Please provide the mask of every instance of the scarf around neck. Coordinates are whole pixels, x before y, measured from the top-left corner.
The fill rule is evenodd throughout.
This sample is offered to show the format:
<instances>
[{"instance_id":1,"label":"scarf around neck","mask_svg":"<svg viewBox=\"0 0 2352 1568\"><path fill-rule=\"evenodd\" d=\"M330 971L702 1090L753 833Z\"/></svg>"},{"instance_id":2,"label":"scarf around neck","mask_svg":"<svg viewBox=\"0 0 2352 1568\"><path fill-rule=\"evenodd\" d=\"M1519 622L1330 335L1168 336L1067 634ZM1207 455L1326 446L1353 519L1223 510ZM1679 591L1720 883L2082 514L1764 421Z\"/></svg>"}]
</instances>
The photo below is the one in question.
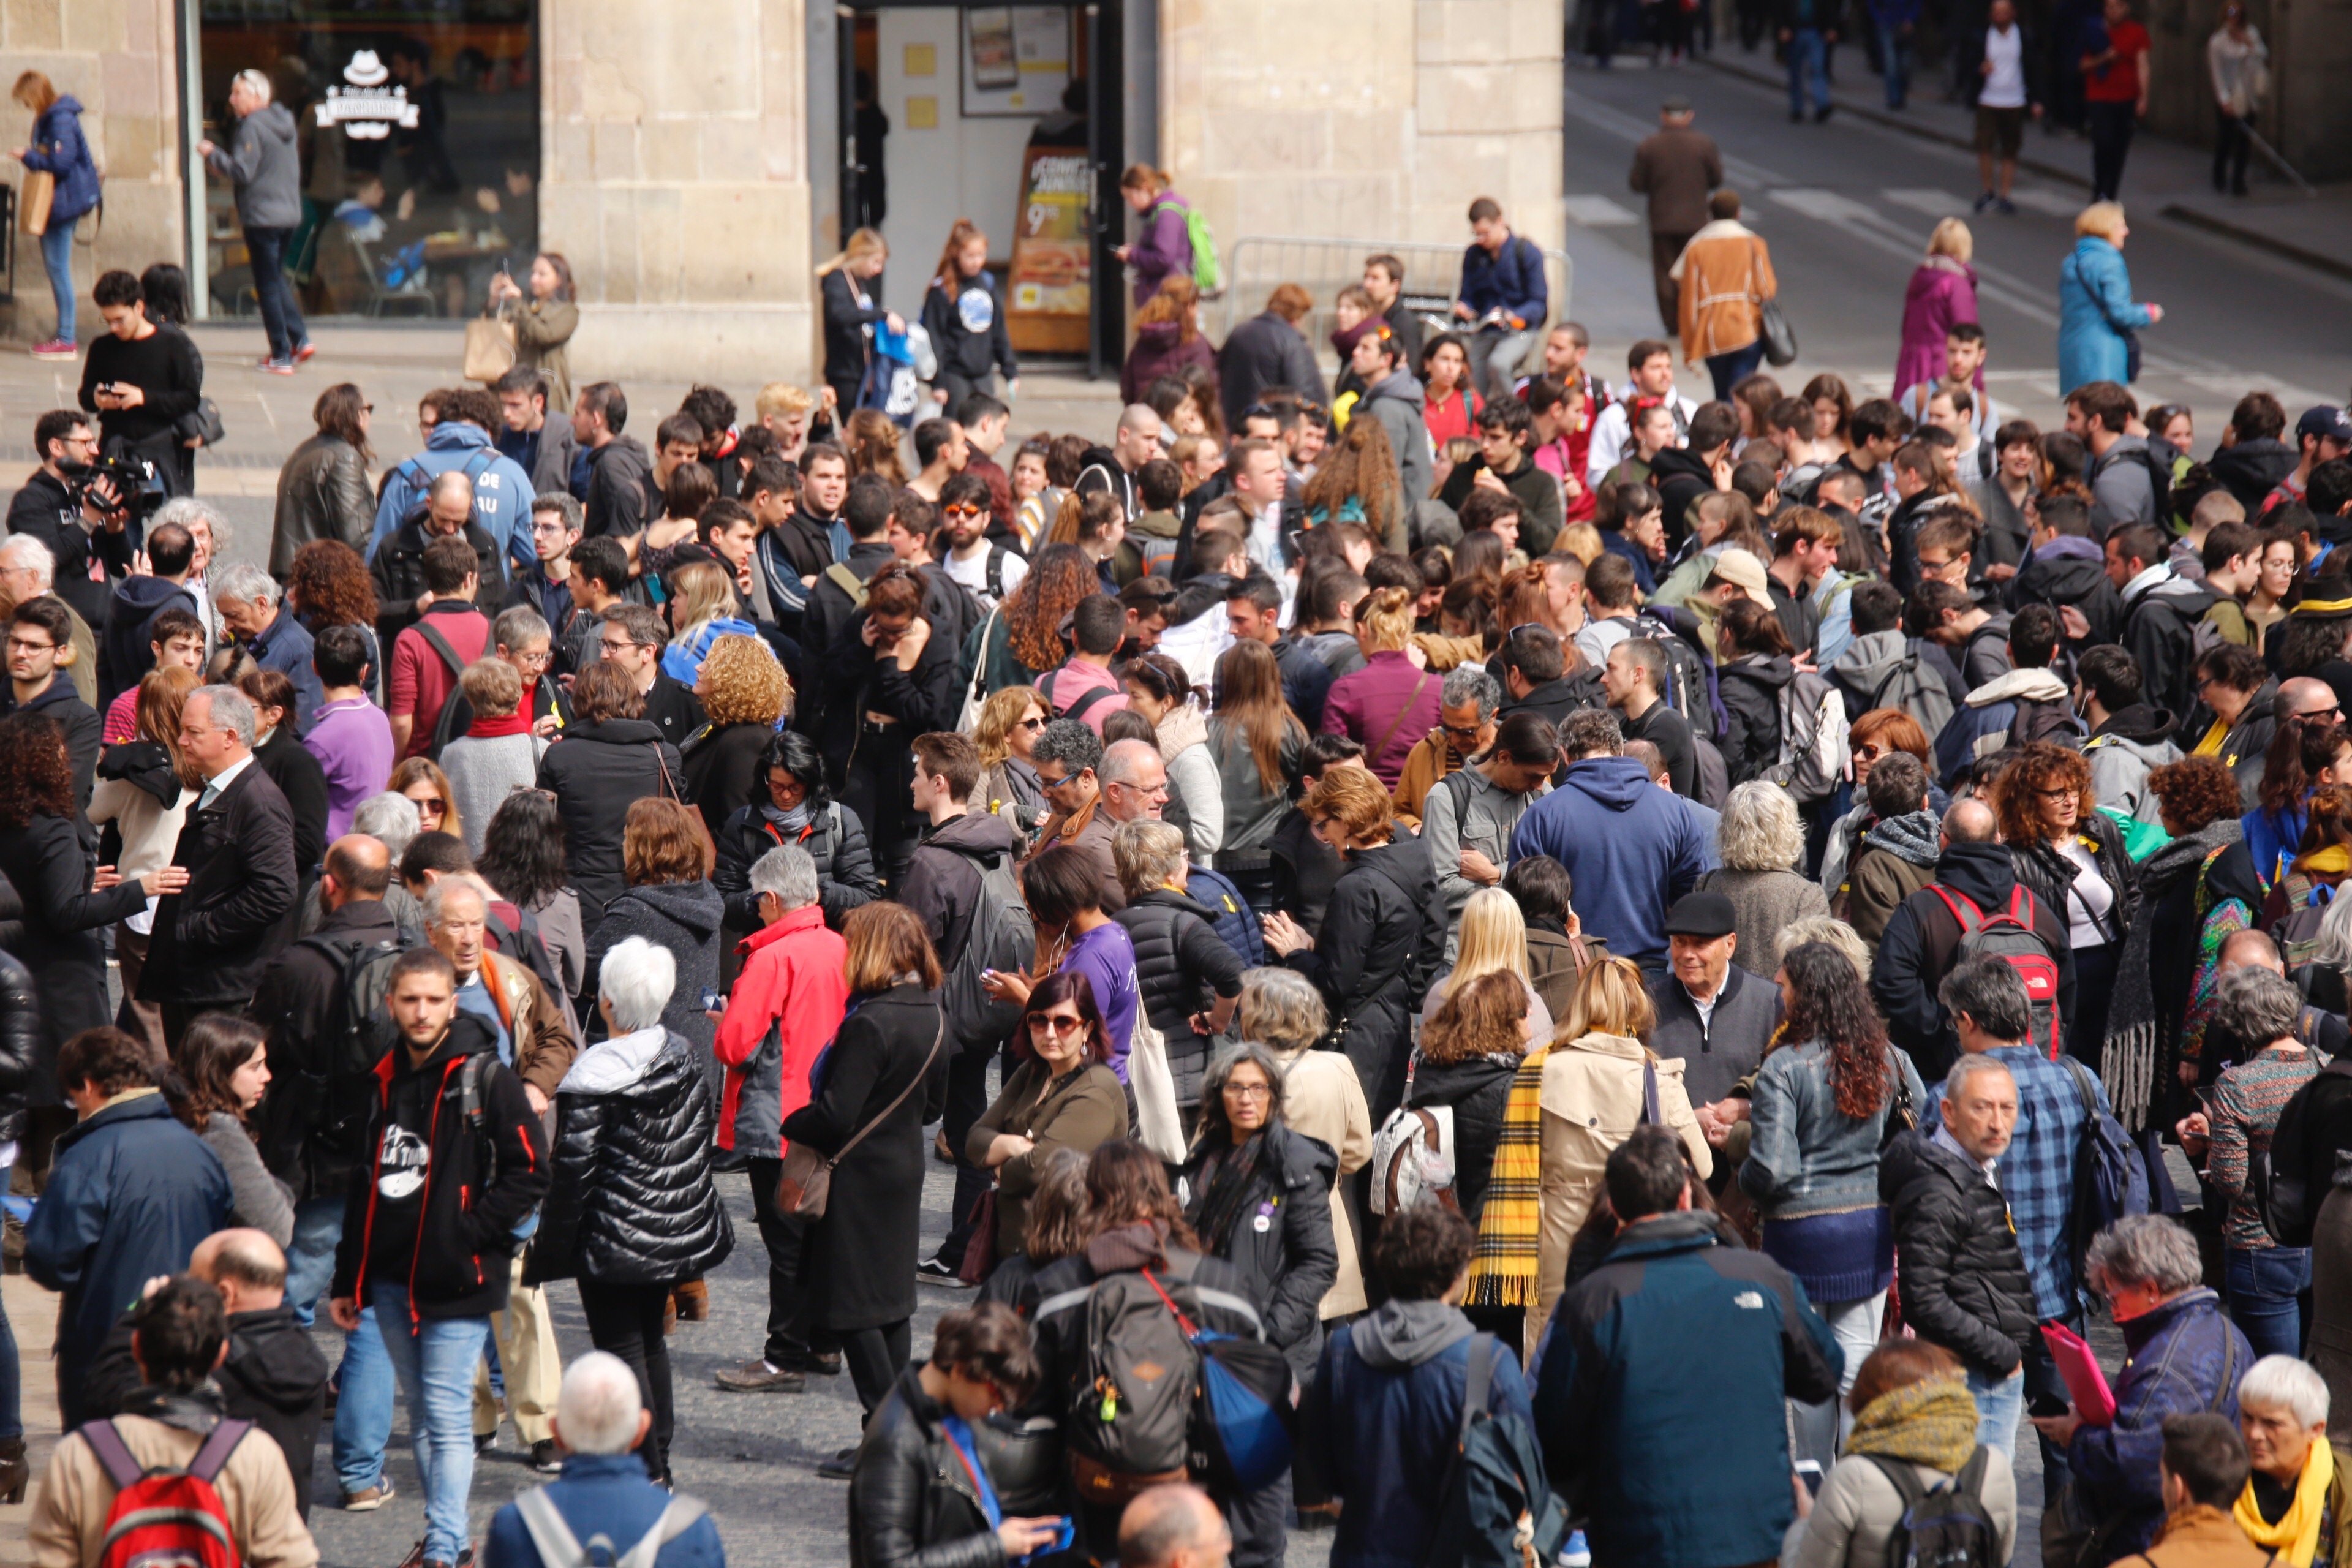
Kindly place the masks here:
<instances>
[{"instance_id":1,"label":"scarf around neck","mask_svg":"<svg viewBox=\"0 0 2352 1568\"><path fill-rule=\"evenodd\" d=\"M2251 1479L2231 1510L2236 1522L2255 1545L2273 1551L2291 1568L2308 1568L2315 1557L2323 1516L2326 1511L2335 1473L2335 1456L2325 1434L2312 1440L2289 1507L2276 1524L2265 1521L2261 1514Z\"/></svg>"},{"instance_id":2,"label":"scarf around neck","mask_svg":"<svg viewBox=\"0 0 2352 1568\"><path fill-rule=\"evenodd\" d=\"M1256 1174L1266 1148L1266 1131L1262 1130L1235 1146L1231 1146L1213 1157L1213 1162L1194 1226L1208 1254L1228 1256L1229 1244L1257 1184Z\"/></svg>"},{"instance_id":3,"label":"scarf around neck","mask_svg":"<svg viewBox=\"0 0 2352 1568\"><path fill-rule=\"evenodd\" d=\"M532 727L532 719L528 711L519 711L514 714L500 718L476 716L466 732L468 738L499 738L530 733Z\"/></svg>"},{"instance_id":4,"label":"scarf around neck","mask_svg":"<svg viewBox=\"0 0 2352 1568\"><path fill-rule=\"evenodd\" d=\"M1549 1045L1529 1050L1512 1078L1478 1226L1465 1302L1483 1307L1533 1306L1538 1300L1538 1259L1541 1216L1542 1142L1540 1093Z\"/></svg>"},{"instance_id":5,"label":"scarf around neck","mask_svg":"<svg viewBox=\"0 0 2352 1568\"><path fill-rule=\"evenodd\" d=\"M1925 1465L1947 1474L1958 1474L1968 1463L1977 1446L1978 1412L1963 1380L1954 1377L1931 1379L1894 1389L1871 1401L1859 1415L1844 1446L1846 1454L1873 1456Z\"/></svg>"}]
</instances>

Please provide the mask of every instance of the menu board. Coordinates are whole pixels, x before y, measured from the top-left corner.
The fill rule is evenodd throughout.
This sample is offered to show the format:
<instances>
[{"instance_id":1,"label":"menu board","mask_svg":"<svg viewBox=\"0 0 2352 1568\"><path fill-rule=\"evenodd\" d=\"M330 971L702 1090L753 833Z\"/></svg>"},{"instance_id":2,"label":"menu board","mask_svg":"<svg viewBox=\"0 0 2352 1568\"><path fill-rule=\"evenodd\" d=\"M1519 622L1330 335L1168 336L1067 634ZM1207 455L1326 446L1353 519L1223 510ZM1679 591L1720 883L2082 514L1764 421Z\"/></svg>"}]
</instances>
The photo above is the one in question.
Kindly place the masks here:
<instances>
[{"instance_id":1,"label":"menu board","mask_svg":"<svg viewBox=\"0 0 2352 1568\"><path fill-rule=\"evenodd\" d=\"M1087 228L1089 185L1087 154L1079 150L1032 147L1025 152L1020 211L1009 269L1008 331L1016 353L1083 353L1087 348L1091 306L1091 246Z\"/></svg>"}]
</instances>

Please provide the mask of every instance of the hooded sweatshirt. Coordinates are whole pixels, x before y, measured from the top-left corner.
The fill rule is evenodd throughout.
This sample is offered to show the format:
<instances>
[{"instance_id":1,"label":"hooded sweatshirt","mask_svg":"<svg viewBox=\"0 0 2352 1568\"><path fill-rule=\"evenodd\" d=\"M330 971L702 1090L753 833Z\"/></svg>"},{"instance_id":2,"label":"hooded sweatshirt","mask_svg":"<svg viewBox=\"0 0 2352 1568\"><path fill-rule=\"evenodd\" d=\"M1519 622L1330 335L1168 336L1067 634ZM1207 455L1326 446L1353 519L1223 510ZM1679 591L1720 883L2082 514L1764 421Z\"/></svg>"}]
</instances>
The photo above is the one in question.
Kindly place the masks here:
<instances>
[{"instance_id":1,"label":"hooded sweatshirt","mask_svg":"<svg viewBox=\"0 0 2352 1568\"><path fill-rule=\"evenodd\" d=\"M2170 738L2176 724L2172 713L2140 703L2116 712L2101 723L2083 748L2089 768L2094 796L2099 805L2139 821L2160 826L2159 804L2147 784L2152 769L2180 760L2183 752Z\"/></svg>"},{"instance_id":2,"label":"hooded sweatshirt","mask_svg":"<svg viewBox=\"0 0 2352 1568\"><path fill-rule=\"evenodd\" d=\"M291 229L302 221L299 162L297 145L297 123L290 109L273 100L243 118L236 126L226 147L216 146L205 163L214 173L233 182L240 222L246 229Z\"/></svg>"},{"instance_id":3,"label":"hooded sweatshirt","mask_svg":"<svg viewBox=\"0 0 2352 1568\"><path fill-rule=\"evenodd\" d=\"M2008 671L1971 691L1962 708L1936 738L1937 773L1948 789L1960 769L2007 746L2013 731L2027 742L2062 736L2070 741L2081 734L2065 682L2049 669L2031 668ZM2027 710L2021 723L2020 708Z\"/></svg>"},{"instance_id":4,"label":"hooded sweatshirt","mask_svg":"<svg viewBox=\"0 0 2352 1568\"><path fill-rule=\"evenodd\" d=\"M2123 617L2121 602L2105 573L2104 552L2097 541L2065 534L2034 547L2011 583L2006 600L2012 612L2029 603L2042 603L2056 607L2074 607L2083 614L2090 628L2086 637L2078 641L2069 638L2066 646L2074 651L2094 643L2115 641Z\"/></svg>"},{"instance_id":5,"label":"hooded sweatshirt","mask_svg":"<svg viewBox=\"0 0 2352 1568\"><path fill-rule=\"evenodd\" d=\"M102 703L110 701L115 695L133 688L155 665L149 627L152 617L174 604L195 615L197 606L194 594L182 583L151 574L126 577L115 586L100 636L99 689Z\"/></svg>"},{"instance_id":6,"label":"hooded sweatshirt","mask_svg":"<svg viewBox=\"0 0 2352 1568\"><path fill-rule=\"evenodd\" d=\"M1706 828L1686 804L1654 784L1640 762L1625 757L1593 757L1570 763L1559 785L1523 815L1510 840L1511 860L1546 854L1560 861L1574 880L1576 909L1586 934L1604 940L1612 954L1654 963L1662 961L1667 947L1664 928L1667 910L1716 860Z\"/></svg>"},{"instance_id":7,"label":"hooded sweatshirt","mask_svg":"<svg viewBox=\"0 0 2352 1568\"><path fill-rule=\"evenodd\" d=\"M1390 1300L1380 1305L1353 1326L1353 1342L1358 1356L1369 1366L1382 1372L1416 1367L1472 1335L1474 1328L1460 1310L1441 1300Z\"/></svg>"},{"instance_id":8,"label":"hooded sweatshirt","mask_svg":"<svg viewBox=\"0 0 2352 1568\"><path fill-rule=\"evenodd\" d=\"M1398 462L1406 507L1429 495L1433 483L1433 465L1424 412L1424 393L1421 383L1401 367L1369 389L1358 407L1358 414L1370 413L1381 423ZM1551 540L1545 538L1541 548L1548 549Z\"/></svg>"}]
</instances>

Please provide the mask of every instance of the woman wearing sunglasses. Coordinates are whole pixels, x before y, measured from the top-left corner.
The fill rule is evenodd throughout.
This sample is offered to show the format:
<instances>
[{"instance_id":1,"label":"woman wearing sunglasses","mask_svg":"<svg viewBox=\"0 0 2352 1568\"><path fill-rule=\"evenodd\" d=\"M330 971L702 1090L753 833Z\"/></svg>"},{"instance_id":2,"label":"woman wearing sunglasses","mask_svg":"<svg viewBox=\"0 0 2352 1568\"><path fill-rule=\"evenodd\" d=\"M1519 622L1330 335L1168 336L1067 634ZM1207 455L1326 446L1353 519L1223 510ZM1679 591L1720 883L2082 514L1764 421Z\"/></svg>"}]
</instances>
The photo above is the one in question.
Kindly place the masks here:
<instances>
[{"instance_id":1,"label":"woman wearing sunglasses","mask_svg":"<svg viewBox=\"0 0 2352 1568\"><path fill-rule=\"evenodd\" d=\"M1127 1134L1126 1090L1108 1066L1109 1035L1087 975L1063 970L1036 982L1013 1037L1014 1052L1024 1058L967 1137L966 1157L997 1173L996 1251L1000 1258L1020 1255L1027 1234L1028 1205L1040 1174L1055 1150L1069 1149L1082 1154Z\"/></svg>"},{"instance_id":2,"label":"woman wearing sunglasses","mask_svg":"<svg viewBox=\"0 0 2352 1568\"><path fill-rule=\"evenodd\" d=\"M1045 697L1032 686L1012 686L992 692L986 700L973 733L982 766L980 783L972 796L971 810L1003 816L1014 827L1017 844L1024 849L1052 809L1031 760L1033 749L1052 716Z\"/></svg>"}]
</instances>

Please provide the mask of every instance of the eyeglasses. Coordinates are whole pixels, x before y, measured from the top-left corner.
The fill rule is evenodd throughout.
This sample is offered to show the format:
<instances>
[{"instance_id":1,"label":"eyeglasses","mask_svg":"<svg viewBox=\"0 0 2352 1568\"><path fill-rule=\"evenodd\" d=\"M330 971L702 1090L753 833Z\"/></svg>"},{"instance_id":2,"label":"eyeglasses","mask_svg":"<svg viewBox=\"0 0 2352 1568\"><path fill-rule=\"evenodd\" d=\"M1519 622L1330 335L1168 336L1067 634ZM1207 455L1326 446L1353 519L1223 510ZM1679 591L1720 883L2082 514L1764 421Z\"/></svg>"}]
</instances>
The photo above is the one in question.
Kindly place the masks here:
<instances>
[{"instance_id":1,"label":"eyeglasses","mask_svg":"<svg viewBox=\"0 0 2352 1568\"><path fill-rule=\"evenodd\" d=\"M1041 731L1046 727L1047 721L1041 717L1031 717L1021 720L1016 727L1024 731Z\"/></svg>"},{"instance_id":2,"label":"eyeglasses","mask_svg":"<svg viewBox=\"0 0 2352 1568\"><path fill-rule=\"evenodd\" d=\"M2078 798L2078 791L2067 785L2043 789L2036 789L2033 793L2043 801L2055 802L2073 800Z\"/></svg>"},{"instance_id":3,"label":"eyeglasses","mask_svg":"<svg viewBox=\"0 0 2352 1568\"><path fill-rule=\"evenodd\" d=\"M1073 1015L1033 1015L1028 1021L1033 1032L1042 1034L1049 1033L1056 1037L1078 1031L1085 1026L1084 1019Z\"/></svg>"},{"instance_id":4,"label":"eyeglasses","mask_svg":"<svg viewBox=\"0 0 2352 1568\"><path fill-rule=\"evenodd\" d=\"M11 636L6 640L7 649L12 652L37 653L43 651L54 651L58 645L45 641L32 641Z\"/></svg>"},{"instance_id":5,"label":"eyeglasses","mask_svg":"<svg viewBox=\"0 0 2352 1568\"><path fill-rule=\"evenodd\" d=\"M1858 761L1874 762L1890 754L1892 749L1874 742L1864 742L1852 747L1853 758Z\"/></svg>"},{"instance_id":6,"label":"eyeglasses","mask_svg":"<svg viewBox=\"0 0 2352 1568\"><path fill-rule=\"evenodd\" d=\"M1441 727L1447 738L1475 743L1480 736L1481 726L1476 724L1463 726L1444 723Z\"/></svg>"},{"instance_id":7,"label":"eyeglasses","mask_svg":"<svg viewBox=\"0 0 2352 1568\"><path fill-rule=\"evenodd\" d=\"M1270 1100L1273 1092L1270 1086L1263 1084L1246 1084L1229 1080L1223 1088L1223 1093L1227 1099L1245 1100Z\"/></svg>"}]
</instances>

